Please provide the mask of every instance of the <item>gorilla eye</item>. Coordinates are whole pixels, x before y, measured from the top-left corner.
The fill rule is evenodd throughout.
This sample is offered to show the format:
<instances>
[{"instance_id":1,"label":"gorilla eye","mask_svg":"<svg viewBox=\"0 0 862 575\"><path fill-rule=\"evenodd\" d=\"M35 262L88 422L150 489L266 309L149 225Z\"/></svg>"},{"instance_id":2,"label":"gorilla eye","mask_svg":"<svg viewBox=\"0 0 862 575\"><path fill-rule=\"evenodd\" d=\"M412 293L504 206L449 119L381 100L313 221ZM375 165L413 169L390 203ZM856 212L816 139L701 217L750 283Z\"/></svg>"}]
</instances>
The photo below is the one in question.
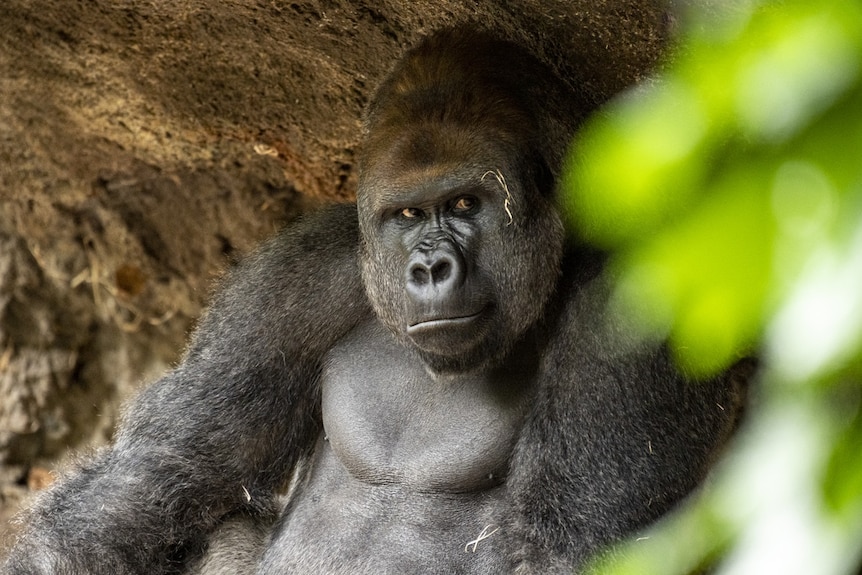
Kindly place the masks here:
<instances>
[{"instance_id":1,"label":"gorilla eye","mask_svg":"<svg viewBox=\"0 0 862 575\"><path fill-rule=\"evenodd\" d=\"M410 219L420 218L423 214L422 210L415 208L405 208L399 213L403 218Z\"/></svg>"},{"instance_id":2,"label":"gorilla eye","mask_svg":"<svg viewBox=\"0 0 862 575\"><path fill-rule=\"evenodd\" d=\"M457 212L466 212L474 208L476 204L476 199L472 197L468 196L464 196L457 199L453 205L452 209Z\"/></svg>"}]
</instances>

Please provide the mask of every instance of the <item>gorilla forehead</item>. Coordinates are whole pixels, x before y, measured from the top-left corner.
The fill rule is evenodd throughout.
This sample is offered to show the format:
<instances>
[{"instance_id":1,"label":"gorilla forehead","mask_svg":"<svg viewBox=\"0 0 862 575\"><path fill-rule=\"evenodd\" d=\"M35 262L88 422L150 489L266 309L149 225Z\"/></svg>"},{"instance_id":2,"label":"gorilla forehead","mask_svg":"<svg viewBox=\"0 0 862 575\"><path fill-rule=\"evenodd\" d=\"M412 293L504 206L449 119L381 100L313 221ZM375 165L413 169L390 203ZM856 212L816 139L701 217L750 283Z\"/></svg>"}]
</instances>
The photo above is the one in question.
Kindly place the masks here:
<instances>
[{"instance_id":1,"label":"gorilla forehead","mask_svg":"<svg viewBox=\"0 0 862 575\"><path fill-rule=\"evenodd\" d=\"M496 190L492 182L482 178L490 169L508 172L516 152L514 143L508 143L512 138L501 129L477 130L454 124L433 126L429 124L401 128L401 133L387 141L379 138L367 144L358 192L360 209L375 211L392 204L417 206L451 194L480 188Z\"/></svg>"},{"instance_id":2,"label":"gorilla forehead","mask_svg":"<svg viewBox=\"0 0 862 575\"><path fill-rule=\"evenodd\" d=\"M478 168L465 170L465 166L452 165L435 165L404 170L394 177L390 178L368 179L363 187L363 195L366 196L365 208L376 211L394 207L413 207L420 208L434 204L461 193L476 192L478 188L487 186L481 179L483 171Z\"/></svg>"}]
</instances>

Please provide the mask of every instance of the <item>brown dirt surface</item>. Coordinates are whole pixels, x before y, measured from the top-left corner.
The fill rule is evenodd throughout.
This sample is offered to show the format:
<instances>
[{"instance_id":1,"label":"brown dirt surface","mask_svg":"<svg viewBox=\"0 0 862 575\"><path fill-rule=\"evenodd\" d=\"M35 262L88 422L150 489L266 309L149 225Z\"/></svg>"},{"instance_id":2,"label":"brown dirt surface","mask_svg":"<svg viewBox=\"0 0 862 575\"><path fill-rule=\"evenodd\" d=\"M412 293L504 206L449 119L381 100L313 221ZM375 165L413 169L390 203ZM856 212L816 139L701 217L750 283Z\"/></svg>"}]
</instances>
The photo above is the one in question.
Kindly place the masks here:
<instances>
[{"instance_id":1,"label":"brown dirt surface","mask_svg":"<svg viewBox=\"0 0 862 575\"><path fill-rule=\"evenodd\" d=\"M351 200L356 185L355 156L363 107L371 92L401 52L421 36L441 27L470 23L523 43L555 68L592 103L599 103L652 70L661 54L671 20L659 1L533 0L449 0L408 2L355 0L208 2L201 0L96 0L58 3L47 0L4 0L0 6L0 550L8 542L15 525L7 521L20 502L49 484L71 453L109 442L124 399L175 363L219 273L273 230L319 202Z\"/></svg>"}]
</instances>

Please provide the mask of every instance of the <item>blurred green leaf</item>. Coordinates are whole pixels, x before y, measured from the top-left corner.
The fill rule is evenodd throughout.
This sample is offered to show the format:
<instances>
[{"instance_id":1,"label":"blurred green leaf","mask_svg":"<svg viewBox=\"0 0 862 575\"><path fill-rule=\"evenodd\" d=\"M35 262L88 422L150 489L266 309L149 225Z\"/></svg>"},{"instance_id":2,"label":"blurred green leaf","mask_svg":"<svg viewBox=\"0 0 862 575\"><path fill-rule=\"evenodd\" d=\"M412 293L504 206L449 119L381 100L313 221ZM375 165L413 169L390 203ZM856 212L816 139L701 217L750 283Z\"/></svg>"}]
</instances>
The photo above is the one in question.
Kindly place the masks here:
<instances>
[{"instance_id":1,"label":"blurred green leaf","mask_svg":"<svg viewBox=\"0 0 862 575\"><path fill-rule=\"evenodd\" d=\"M681 366L695 377L712 375L757 347L763 358L762 391L744 432L719 468L711 488L645 534L595 563L592 573L685 575L718 560L718 574L742 575L768 573L833 575L858 573L862 547L862 216L862 7L858 1L760 1L714 3L708 12L695 2L664 72L614 101L587 124L572 149L564 179L566 213L572 229L584 239L613 252L609 273L616 286L610 310L645 338L668 338Z\"/></svg>"},{"instance_id":2,"label":"blurred green leaf","mask_svg":"<svg viewBox=\"0 0 862 575\"><path fill-rule=\"evenodd\" d=\"M746 352L762 334L765 323L803 267L819 237L833 233L838 214L859 202L860 162L862 119L858 71L862 54L862 12L856 3L834 2L817 3L787 2L735 13L718 35L706 24L689 34L665 75L622 96L586 126L574 146L564 181L571 226L585 239L619 254L617 311L629 315L646 332L668 332L679 361L695 375L707 375L721 369Z\"/></svg>"}]
</instances>

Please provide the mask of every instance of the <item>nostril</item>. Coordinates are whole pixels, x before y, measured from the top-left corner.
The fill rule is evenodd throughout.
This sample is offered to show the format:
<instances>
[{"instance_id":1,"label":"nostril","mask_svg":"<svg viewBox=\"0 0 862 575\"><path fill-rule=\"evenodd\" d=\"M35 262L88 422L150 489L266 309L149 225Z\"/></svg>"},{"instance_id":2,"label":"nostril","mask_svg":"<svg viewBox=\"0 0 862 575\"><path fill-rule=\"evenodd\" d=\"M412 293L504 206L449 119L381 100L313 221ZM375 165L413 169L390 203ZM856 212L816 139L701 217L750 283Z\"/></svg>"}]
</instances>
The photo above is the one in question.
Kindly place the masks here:
<instances>
[{"instance_id":1,"label":"nostril","mask_svg":"<svg viewBox=\"0 0 862 575\"><path fill-rule=\"evenodd\" d=\"M419 265L414 265L412 268L410 273L412 281L419 285L423 285L429 282L429 272L425 266Z\"/></svg>"},{"instance_id":2,"label":"nostril","mask_svg":"<svg viewBox=\"0 0 862 575\"><path fill-rule=\"evenodd\" d=\"M432 280L435 284L446 280L450 275L452 266L447 260L441 260L431 267L431 276Z\"/></svg>"}]
</instances>

